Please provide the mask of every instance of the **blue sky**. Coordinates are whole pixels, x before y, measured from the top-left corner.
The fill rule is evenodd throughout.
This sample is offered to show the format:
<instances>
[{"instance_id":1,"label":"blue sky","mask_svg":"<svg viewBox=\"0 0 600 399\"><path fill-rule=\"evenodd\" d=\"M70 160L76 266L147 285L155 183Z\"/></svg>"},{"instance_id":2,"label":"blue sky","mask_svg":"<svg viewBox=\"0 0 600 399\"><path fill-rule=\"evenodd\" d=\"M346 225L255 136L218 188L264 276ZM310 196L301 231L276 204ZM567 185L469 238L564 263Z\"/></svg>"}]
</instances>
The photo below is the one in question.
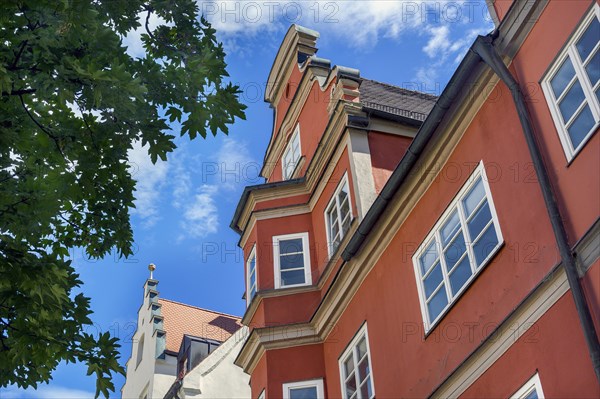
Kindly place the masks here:
<instances>
[{"instance_id":1,"label":"blue sky","mask_svg":"<svg viewBox=\"0 0 600 399\"><path fill-rule=\"evenodd\" d=\"M142 300L142 286L148 276L147 265L155 262L161 297L241 316L246 306L242 298L244 287L242 253L237 247L238 237L228 226L244 186L263 182L257 175L271 133L272 112L263 100L266 79L281 41L291 23L298 23L320 32L318 56L332 60L332 64L358 68L364 77L436 94L440 93L477 34L485 34L493 28L484 1L351 1L260 1L252 2L220 1L199 3L218 32L218 37L225 45L231 80L239 84L243 91L241 99L248 107L246 121L238 121L231 127L229 136L221 135L191 142L186 137L177 141L178 148L165 163L151 164L143 148L137 148L129 154L134 176L138 180L137 207L132 213L135 242L134 256L127 260L110 256L98 261L86 260L81 250L72 251L73 262L84 283L83 291L92 301L94 325L88 331L108 332L122 339L121 364L128 360L138 309ZM12 388L0 390L1 399L20 398L60 399L93 397L95 380L87 376L84 365L60 365L51 384L41 386L37 391ZM141 55L143 50L139 41L139 32L132 32L125 40L131 54ZM118 376L114 381L117 391L113 397L118 398L125 378ZM180 126L172 125L173 133L178 136Z\"/></svg>"}]
</instances>

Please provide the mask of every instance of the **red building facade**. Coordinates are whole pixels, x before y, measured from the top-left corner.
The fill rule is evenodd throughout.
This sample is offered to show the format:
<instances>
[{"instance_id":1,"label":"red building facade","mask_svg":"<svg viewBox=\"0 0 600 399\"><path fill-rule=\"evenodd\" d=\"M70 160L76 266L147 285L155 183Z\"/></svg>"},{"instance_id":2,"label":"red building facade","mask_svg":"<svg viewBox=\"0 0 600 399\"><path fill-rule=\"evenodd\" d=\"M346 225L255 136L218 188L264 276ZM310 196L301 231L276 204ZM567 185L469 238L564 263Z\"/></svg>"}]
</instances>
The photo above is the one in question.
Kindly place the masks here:
<instances>
[{"instance_id":1,"label":"red building facade","mask_svg":"<svg viewBox=\"0 0 600 399\"><path fill-rule=\"evenodd\" d=\"M489 2L498 26L492 34L477 39L439 98L363 78L358 70L336 66L315 55L318 33L293 25L286 34L269 76L266 99L275 111L274 126L262 173L267 183L245 189L232 222L245 254L247 312L241 321L253 330L236 361L251 377L252 398L342 397L348 399L415 397L599 397L600 363L597 332L600 328L600 135L600 5L591 1L553 2L498 2Z\"/></svg>"}]
</instances>

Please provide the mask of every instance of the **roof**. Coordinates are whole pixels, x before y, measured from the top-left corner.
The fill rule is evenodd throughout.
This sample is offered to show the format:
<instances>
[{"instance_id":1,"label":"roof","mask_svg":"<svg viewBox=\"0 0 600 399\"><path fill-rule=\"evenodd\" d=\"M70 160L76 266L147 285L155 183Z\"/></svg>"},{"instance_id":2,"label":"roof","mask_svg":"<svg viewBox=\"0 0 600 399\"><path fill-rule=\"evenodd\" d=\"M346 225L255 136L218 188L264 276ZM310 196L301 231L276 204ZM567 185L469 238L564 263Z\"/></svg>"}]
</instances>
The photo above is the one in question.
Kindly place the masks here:
<instances>
[{"instance_id":1,"label":"roof","mask_svg":"<svg viewBox=\"0 0 600 399\"><path fill-rule=\"evenodd\" d=\"M363 78L360 87L360 103L366 108L385 112L422 121L424 120L433 107L438 97L430 94L406 89L396 86L368 79Z\"/></svg>"},{"instance_id":2,"label":"roof","mask_svg":"<svg viewBox=\"0 0 600 399\"><path fill-rule=\"evenodd\" d=\"M184 335L187 335L224 342L242 326L240 317L230 315L196 307L181 303L161 298L157 300L161 305L161 314L164 318L163 323L166 334L166 351L178 352Z\"/></svg>"}]
</instances>

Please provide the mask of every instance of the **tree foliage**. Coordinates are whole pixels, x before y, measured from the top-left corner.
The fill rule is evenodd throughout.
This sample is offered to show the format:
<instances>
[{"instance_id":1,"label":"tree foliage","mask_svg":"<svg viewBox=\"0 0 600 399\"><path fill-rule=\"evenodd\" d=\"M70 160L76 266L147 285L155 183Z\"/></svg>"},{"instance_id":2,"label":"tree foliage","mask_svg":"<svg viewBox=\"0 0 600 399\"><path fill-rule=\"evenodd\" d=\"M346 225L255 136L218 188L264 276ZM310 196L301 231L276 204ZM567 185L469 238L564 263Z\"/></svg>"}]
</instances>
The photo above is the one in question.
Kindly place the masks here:
<instances>
[{"instance_id":1,"label":"tree foliage","mask_svg":"<svg viewBox=\"0 0 600 399\"><path fill-rule=\"evenodd\" d=\"M166 159L175 146L168 122L181 123L181 134L192 138L225 132L236 117L244 118L244 107L238 100L239 88L226 81L227 74L223 48L216 40L214 30L200 15L194 0L2 0L0 7L0 386L15 384L25 388L49 381L52 372L61 361L87 363L88 373L97 375L97 396L115 390L111 380L112 373L125 371L118 363L118 342L107 334L92 336L84 332L90 321L90 300L79 292L81 283L68 257L68 248L81 247L92 258L101 258L115 248L120 256L130 256L133 238L129 210L134 204L135 182L128 168L127 153L137 141L146 147L153 162ZM121 39L133 29L141 29L145 57L131 57ZM152 29L156 17L161 23Z\"/></svg>"}]
</instances>

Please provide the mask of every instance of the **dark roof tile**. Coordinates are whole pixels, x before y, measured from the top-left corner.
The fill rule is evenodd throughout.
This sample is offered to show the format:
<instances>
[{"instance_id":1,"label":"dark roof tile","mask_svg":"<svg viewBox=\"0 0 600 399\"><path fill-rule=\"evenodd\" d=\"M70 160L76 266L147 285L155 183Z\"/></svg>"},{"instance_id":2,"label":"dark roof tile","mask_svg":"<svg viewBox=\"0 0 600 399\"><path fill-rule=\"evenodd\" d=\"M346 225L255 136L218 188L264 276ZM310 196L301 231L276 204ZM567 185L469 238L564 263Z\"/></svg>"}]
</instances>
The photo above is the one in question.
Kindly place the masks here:
<instances>
[{"instance_id":1,"label":"dark roof tile","mask_svg":"<svg viewBox=\"0 0 600 399\"><path fill-rule=\"evenodd\" d=\"M381 111L417 120L423 121L431 110L437 100L437 96L421 92L409 90L400 87L363 78L360 87L360 101L364 108Z\"/></svg>"}]
</instances>

